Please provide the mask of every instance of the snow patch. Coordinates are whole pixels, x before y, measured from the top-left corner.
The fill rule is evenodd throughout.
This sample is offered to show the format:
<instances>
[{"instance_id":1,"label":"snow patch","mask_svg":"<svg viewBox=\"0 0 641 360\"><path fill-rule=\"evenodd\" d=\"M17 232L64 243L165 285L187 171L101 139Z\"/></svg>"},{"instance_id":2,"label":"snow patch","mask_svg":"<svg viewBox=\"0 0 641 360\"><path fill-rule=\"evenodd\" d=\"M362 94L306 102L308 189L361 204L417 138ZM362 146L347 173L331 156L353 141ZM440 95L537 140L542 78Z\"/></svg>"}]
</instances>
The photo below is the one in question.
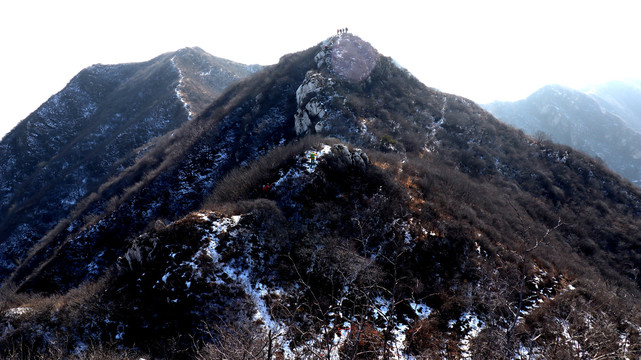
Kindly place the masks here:
<instances>
[{"instance_id":1,"label":"snow patch","mask_svg":"<svg viewBox=\"0 0 641 360\"><path fill-rule=\"evenodd\" d=\"M319 159L331 152L331 148L329 145L323 144L320 150L308 150L301 156L297 159L297 164L291 168L274 183L274 187L282 186L294 180L315 172Z\"/></svg>"},{"instance_id":2,"label":"snow patch","mask_svg":"<svg viewBox=\"0 0 641 360\"><path fill-rule=\"evenodd\" d=\"M13 318L17 318L27 314L33 311L33 309L29 307L15 307L17 308L12 308L5 311L4 314L6 317Z\"/></svg>"},{"instance_id":3,"label":"snow patch","mask_svg":"<svg viewBox=\"0 0 641 360\"><path fill-rule=\"evenodd\" d=\"M472 354L470 351L470 342L479 335L484 326L483 322L475 315L466 311L459 319L460 324L461 322L461 328L467 333L461 340L459 344L459 348L461 351L461 355L463 359L472 359Z\"/></svg>"},{"instance_id":4,"label":"snow patch","mask_svg":"<svg viewBox=\"0 0 641 360\"><path fill-rule=\"evenodd\" d=\"M420 319L424 319L428 317L431 313L433 309L428 306L424 304L414 302L410 302L409 304L412 309L413 309L415 313Z\"/></svg>"},{"instance_id":5,"label":"snow patch","mask_svg":"<svg viewBox=\"0 0 641 360\"><path fill-rule=\"evenodd\" d=\"M179 76L179 80L178 84L175 89L176 97L182 102L184 107L187 112L188 116L188 120L192 120L193 114L191 110L191 106L185 99L181 91L184 86L184 76L182 71L175 62L176 55L171 58L171 63L178 72Z\"/></svg>"},{"instance_id":6,"label":"snow patch","mask_svg":"<svg viewBox=\"0 0 641 360\"><path fill-rule=\"evenodd\" d=\"M258 323L262 323L265 328L269 329L278 336L285 331L286 327L273 319L271 315L267 301L268 296L282 296L285 290L278 288L276 289L270 288L259 281L253 280L249 269L254 268L252 259L249 255L249 250L245 254L246 258L241 261L250 265L245 269L238 265L235 261L225 262L221 262L221 257L217 249L220 244L220 240L219 236L224 233L228 233L230 237L234 237L238 235L238 230L232 228L236 227L242 218L242 215L234 215L234 216L221 218L211 222L204 239L206 242L206 246L197 252L193 257L191 261L184 263L197 270L198 259L205 253L210 258L212 262L225 276L217 276L213 280L216 284L223 285L228 285L224 278L233 280L234 285L243 290L254 309L252 316L252 320ZM210 218L205 214L198 214L201 218L206 219ZM191 281L185 281L188 289L191 285Z\"/></svg>"}]
</instances>

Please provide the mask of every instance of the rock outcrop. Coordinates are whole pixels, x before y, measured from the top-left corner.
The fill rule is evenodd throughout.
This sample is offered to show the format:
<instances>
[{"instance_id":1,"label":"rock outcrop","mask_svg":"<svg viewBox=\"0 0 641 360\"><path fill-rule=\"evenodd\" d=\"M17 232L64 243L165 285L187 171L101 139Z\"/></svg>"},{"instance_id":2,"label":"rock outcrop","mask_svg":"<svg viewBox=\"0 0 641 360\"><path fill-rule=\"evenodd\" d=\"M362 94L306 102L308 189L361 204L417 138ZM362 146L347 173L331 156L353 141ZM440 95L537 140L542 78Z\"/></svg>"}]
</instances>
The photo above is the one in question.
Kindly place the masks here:
<instances>
[{"instance_id":1,"label":"rock outcrop","mask_svg":"<svg viewBox=\"0 0 641 360\"><path fill-rule=\"evenodd\" d=\"M321 73L313 71L309 71L306 75L305 79L296 92L296 96L298 107L295 117L295 127L297 135L303 135L309 133L312 125L314 132L320 132L323 127L323 119L327 112L325 105L331 98L330 91L335 82L330 78L324 77Z\"/></svg>"},{"instance_id":2,"label":"rock outcrop","mask_svg":"<svg viewBox=\"0 0 641 360\"><path fill-rule=\"evenodd\" d=\"M335 86L339 80L350 83L366 81L375 67L379 56L378 52L368 43L357 37L347 34L331 37L320 44L320 51L313 57L318 69L310 70L296 92L296 96L298 107L295 117L295 126L296 134L300 136L311 133L319 133L332 127L330 123L332 117L328 115L330 102L339 102L346 100L336 92ZM343 115L340 120L345 120Z\"/></svg>"},{"instance_id":3,"label":"rock outcrop","mask_svg":"<svg viewBox=\"0 0 641 360\"><path fill-rule=\"evenodd\" d=\"M337 156L341 156L345 159L347 163L351 163L353 166L362 171L366 169L369 164L369 159L366 153L360 149L356 148L351 151L349 149L346 145L342 144L335 144L333 147L333 151Z\"/></svg>"},{"instance_id":4,"label":"rock outcrop","mask_svg":"<svg viewBox=\"0 0 641 360\"><path fill-rule=\"evenodd\" d=\"M364 80L369 76L376 66L379 55L377 51L367 42L355 36L349 34L339 35L330 48L330 65L333 74L343 80L351 82L359 82Z\"/></svg>"}]
</instances>

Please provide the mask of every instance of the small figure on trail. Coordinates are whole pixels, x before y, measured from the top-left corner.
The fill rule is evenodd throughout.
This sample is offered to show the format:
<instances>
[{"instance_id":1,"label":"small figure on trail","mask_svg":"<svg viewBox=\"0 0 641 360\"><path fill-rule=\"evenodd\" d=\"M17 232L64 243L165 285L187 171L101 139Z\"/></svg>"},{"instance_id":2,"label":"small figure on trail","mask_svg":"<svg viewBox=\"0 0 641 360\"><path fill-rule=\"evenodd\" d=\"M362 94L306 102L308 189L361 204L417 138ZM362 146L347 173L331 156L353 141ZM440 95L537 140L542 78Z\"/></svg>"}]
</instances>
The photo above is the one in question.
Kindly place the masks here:
<instances>
[{"instance_id":1,"label":"small figure on trail","mask_svg":"<svg viewBox=\"0 0 641 360\"><path fill-rule=\"evenodd\" d=\"M338 36L341 32L341 29L337 29L337 34Z\"/></svg>"},{"instance_id":2,"label":"small figure on trail","mask_svg":"<svg viewBox=\"0 0 641 360\"><path fill-rule=\"evenodd\" d=\"M265 192L267 192L271 189L271 185L270 184L266 184L262 186L262 190Z\"/></svg>"},{"instance_id":3,"label":"small figure on trail","mask_svg":"<svg viewBox=\"0 0 641 360\"><path fill-rule=\"evenodd\" d=\"M316 155L313 151L310 155L310 162L311 164L315 164L316 162L315 163L316 157Z\"/></svg>"},{"instance_id":4,"label":"small figure on trail","mask_svg":"<svg viewBox=\"0 0 641 360\"><path fill-rule=\"evenodd\" d=\"M348 31L348 28L347 27L344 29L345 33L349 32Z\"/></svg>"}]
</instances>

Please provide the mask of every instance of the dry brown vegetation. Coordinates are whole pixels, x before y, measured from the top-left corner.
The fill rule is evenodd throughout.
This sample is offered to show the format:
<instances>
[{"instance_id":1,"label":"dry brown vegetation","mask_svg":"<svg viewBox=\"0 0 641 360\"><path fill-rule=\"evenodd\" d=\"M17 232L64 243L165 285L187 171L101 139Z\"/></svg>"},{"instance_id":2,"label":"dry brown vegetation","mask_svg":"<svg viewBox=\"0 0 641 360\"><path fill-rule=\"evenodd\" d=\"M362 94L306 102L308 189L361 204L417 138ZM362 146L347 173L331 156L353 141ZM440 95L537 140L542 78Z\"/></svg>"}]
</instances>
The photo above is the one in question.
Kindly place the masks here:
<instances>
[{"instance_id":1,"label":"dry brown vegetation","mask_svg":"<svg viewBox=\"0 0 641 360\"><path fill-rule=\"evenodd\" d=\"M390 357L395 325L407 324L405 355L429 358L436 355L461 356L460 343L468 331L460 317L473 313L485 326L471 342L473 358L513 358L519 348L550 358L634 357L639 355L638 304L641 258L638 223L641 212L641 191L613 174L597 162L569 148L533 139L499 122L467 100L428 88L381 56L370 78L360 83L338 83L335 91L347 95L335 105L355 119L366 119L369 133L325 134L354 140L351 145L332 138L306 137L295 140L291 121L275 128L262 127L258 120L276 108L293 115L296 101L281 94L292 94L312 64L315 49L284 57L280 64L232 87L191 124L158 140L135 165L107 183L73 214L86 218L87 237L66 235L67 222L57 227L12 278L35 294L26 295L5 287L3 310L34 303L39 310L27 315L15 334L32 334L27 328L41 323L62 326L52 318L58 302L67 313L65 326L81 331L96 318L107 316L127 326L130 336L120 344L159 357L278 358L283 336L306 357L327 357L335 349L344 359ZM252 311L244 293L224 274L213 280L190 283L188 292L183 277L196 270L180 261L191 261L206 238L202 217L188 212L204 208L217 217L243 214L240 231L221 235L216 249L222 261L239 265L261 283L298 289L290 294L268 299L270 314L290 327L277 336L249 320ZM218 144L234 133L228 161L212 176L212 185L180 199L171 198L175 179L184 174L192 182L212 166ZM293 179L287 188L270 191L260 190L264 184L274 184L299 162L303 151L320 148L321 144L337 145L318 162L315 174ZM81 285L71 269L86 267L87 256L101 250L108 253L106 268L114 271L100 282ZM341 347L332 342L337 330L328 326L350 320L350 332ZM434 309L428 318L419 318L410 306L417 301ZM369 161L360 165L353 162L354 146L363 146ZM38 340L26 343L34 353L42 354L52 348ZM119 329L99 332L105 353L112 350L105 338ZM384 317L377 316L380 297L390 301ZM144 219L139 219L157 200L163 203ZM65 295L37 295L78 287ZM230 317L229 307L247 318ZM623 335L630 346L619 347ZM163 219L177 220L165 228ZM16 337L6 344L21 344Z\"/></svg>"}]
</instances>

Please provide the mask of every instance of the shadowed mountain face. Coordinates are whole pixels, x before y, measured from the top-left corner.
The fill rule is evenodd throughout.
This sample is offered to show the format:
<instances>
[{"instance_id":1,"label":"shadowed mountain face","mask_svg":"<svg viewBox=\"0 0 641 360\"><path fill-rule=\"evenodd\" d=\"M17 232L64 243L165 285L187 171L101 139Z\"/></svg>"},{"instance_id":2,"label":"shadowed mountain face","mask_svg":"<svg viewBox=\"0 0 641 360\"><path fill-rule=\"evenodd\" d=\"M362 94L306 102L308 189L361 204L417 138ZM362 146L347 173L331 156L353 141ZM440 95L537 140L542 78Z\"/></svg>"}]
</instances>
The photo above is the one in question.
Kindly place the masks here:
<instances>
[{"instance_id":1,"label":"shadowed mountain face","mask_svg":"<svg viewBox=\"0 0 641 360\"><path fill-rule=\"evenodd\" d=\"M283 56L280 62L230 86L194 119L156 139L92 194L77 202L69 217L56 224L26 254L4 284L0 311L1 343L6 355L14 355L11 349L113 358L342 358L346 359L453 358L511 359L515 358L633 357L641 351L639 304L631 300L639 297L641 192L597 162L572 148L534 139L500 122L470 100L428 88L358 37L344 33L301 52Z\"/></svg>"},{"instance_id":2,"label":"shadowed mountain face","mask_svg":"<svg viewBox=\"0 0 641 360\"><path fill-rule=\"evenodd\" d=\"M637 183L641 180L641 134L633 130L630 124L615 113L608 110L599 99L578 91L558 86L547 86L536 92L526 99L515 102L498 102L486 105L486 109L491 112L498 118L534 136L570 146L602 160L609 167L631 181ZM617 110L623 114L623 105Z\"/></svg>"},{"instance_id":3,"label":"shadowed mountain face","mask_svg":"<svg viewBox=\"0 0 641 360\"><path fill-rule=\"evenodd\" d=\"M0 155L4 160L0 167L0 242L6 248L0 258L0 274L6 275L6 271L14 266L12 260L22 257L27 246L45 235L48 230L66 216L79 200L97 190L101 184L131 164L140 153L137 149L153 138L179 127L210 103L228 85L248 75L253 71L251 67L216 58L197 48L186 48L173 53L164 54L148 62L118 65L94 65L82 71L61 91L52 97L1 140Z\"/></svg>"}]
</instances>

